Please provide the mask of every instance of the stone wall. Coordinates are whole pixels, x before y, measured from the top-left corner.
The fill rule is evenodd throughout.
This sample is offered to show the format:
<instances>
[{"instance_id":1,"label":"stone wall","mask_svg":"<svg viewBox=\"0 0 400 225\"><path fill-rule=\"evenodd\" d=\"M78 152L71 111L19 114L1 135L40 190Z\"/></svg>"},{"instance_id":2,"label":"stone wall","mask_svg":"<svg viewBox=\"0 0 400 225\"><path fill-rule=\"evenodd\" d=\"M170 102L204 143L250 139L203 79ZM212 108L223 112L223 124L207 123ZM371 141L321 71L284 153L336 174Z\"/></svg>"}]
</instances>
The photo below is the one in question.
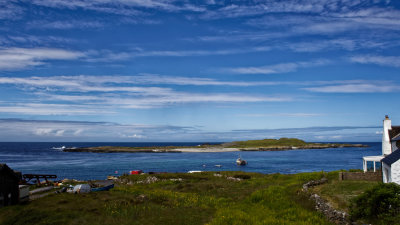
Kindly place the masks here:
<instances>
[{"instance_id":1,"label":"stone wall","mask_svg":"<svg viewBox=\"0 0 400 225\"><path fill-rule=\"evenodd\" d=\"M307 193L309 194L309 198L315 203L315 209L324 214L327 219L331 222L335 224L343 225L347 225L350 224L348 214L345 212L337 210L331 206L328 202L323 199L317 194L311 192L310 194L309 189L309 188L326 183L328 181L325 177L320 180L313 180L303 184L303 188L302 191Z\"/></svg>"},{"instance_id":2,"label":"stone wall","mask_svg":"<svg viewBox=\"0 0 400 225\"><path fill-rule=\"evenodd\" d=\"M376 172L339 172L339 180L357 180L374 181L382 181L382 174L381 170Z\"/></svg>"}]
</instances>

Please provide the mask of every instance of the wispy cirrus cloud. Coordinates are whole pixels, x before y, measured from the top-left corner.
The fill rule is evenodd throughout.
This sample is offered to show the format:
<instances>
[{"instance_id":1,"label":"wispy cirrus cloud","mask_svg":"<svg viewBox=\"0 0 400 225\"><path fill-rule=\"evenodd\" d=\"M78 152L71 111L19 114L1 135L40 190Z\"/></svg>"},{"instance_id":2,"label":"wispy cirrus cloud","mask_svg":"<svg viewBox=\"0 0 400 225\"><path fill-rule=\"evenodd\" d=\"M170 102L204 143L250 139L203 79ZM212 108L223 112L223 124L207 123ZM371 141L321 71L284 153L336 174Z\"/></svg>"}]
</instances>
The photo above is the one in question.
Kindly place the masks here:
<instances>
[{"instance_id":1,"label":"wispy cirrus cloud","mask_svg":"<svg viewBox=\"0 0 400 225\"><path fill-rule=\"evenodd\" d=\"M220 55L225 55L240 54L256 52L266 52L271 50L271 48L266 46L264 47L260 47L233 49L208 50L189 50L161 51L143 51L133 52L131 56L140 57L160 56L164 56L166 57L170 56L175 57L196 56Z\"/></svg>"},{"instance_id":2,"label":"wispy cirrus cloud","mask_svg":"<svg viewBox=\"0 0 400 225\"><path fill-rule=\"evenodd\" d=\"M325 59L319 59L321 60L317 60L308 62L293 62L270 65L255 67L246 67L228 68L222 69L222 71L239 74L275 74L292 72L296 71L300 68L305 68L325 65L329 63L330 63L330 61Z\"/></svg>"},{"instance_id":3,"label":"wispy cirrus cloud","mask_svg":"<svg viewBox=\"0 0 400 225\"><path fill-rule=\"evenodd\" d=\"M339 50L354 51L362 49L384 49L400 45L400 42L396 43L397 42L383 40L379 41L368 39L350 39L338 38L340 39L320 40L311 40L307 42L283 43L280 48L278 44L278 48L291 50L297 52L316 52L334 50L332 51Z\"/></svg>"},{"instance_id":4,"label":"wispy cirrus cloud","mask_svg":"<svg viewBox=\"0 0 400 225\"><path fill-rule=\"evenodd\" d=\"M160 84L191 85L197 86L202 85L227 85L236 86L263 85L250 82L227 82L210 79L194 78L185 78L150 75L128 76L82 76L29 77L24 78L6 77L0 77L0 84L7 85L9 88L13 86L23 95L29 96L28 98L20 99L18 103L8 100L0 103L0 112L5 113L41 115L85 115L111 113L124 109L143 109L165 107L180 104L184 104L201 103L205 104L212 103L244 103L267 102L282 102L293 101L293 97L278 95L256 95L237 92L227 92L181 91L176 90L171 87L161 87L155 86ZM264 85L272 85L268 83Z\"/></svg>"},{"instance_id":5,"label":"wispy cirrus cloud","mask_svg":"<svg viewBox=\"0 0 400 225\"><path fill-rule=\"evenodd\" d=\"M17 4L16 5L16 1L10 0L11 1L5 0L1 0L0 3L0 20L5 19L14 20L19 18L22 16L26 9L25 9Z\"/></svg>"},{"instance_id":6,"label":"wispy cirrus cloud","mask_svg":"<svg viewBox=\"0 0 400 225\"><path fill-rule=\"evenodd\" d=\"M310 141L354 141L354 136L359 140L379 140L380 136L374 132L382 126L338 126L273 129L252 129L230 130L215 132L211 132L196 126L180 126L158 125L134 124L126 124L103 122L75 121L39 120L0 119L0 126L5 129L0 129L0 141L87 141L130 141L134 140L171 141L227 141L248 140L270 138L293 137L301 138Z\"/></svg>"},{"instance_id":7,"label":"wispy cirrus cloud","mask_svg":"<svg viewBox=\"0 0 400 225\"><path fill-rule=\"evenodd\" d=\"M353 82L332 85L328 85L312 87L302 88L304 90L312 92L329 93L380 93L399 92L400 90L399 86L394 83L382 81L357 81Z\"/></svg>"},{"instance_id":8,"label":"wispy cirrus cloud","mask_svg":"<svg viewBox=\"0 0 400 225\"><path fill-rule=\"evenodd\" d=\"M350 61L353 62L364 64L374 64L384 66L396 67L400 67L400 57L398 56L387 56L369 55L358 55L360 56L356 56L350 57Z\"/></svg>"},{"instance_id":9,"label":"wispy cirrus cloud","mask_svg":"<svg viewBox=\"0 0 400 225\"><path fill-rule=\"evenodd\" d=\"M90 21L82 20L84 21L78 20L64 20L50 21L39 20L28 23L27 26L28 28L47 29L57 29L61 30L74 29L88 29L99 28L104 27L104 23L97 21Z\"/></svg>"},{"instance_id":10,"label":"wispy cirrus cloud","mask_svg":"<svg viewBox=\"0 0 400 225\"><path fill-rule=\"evenodd\" d=\"M314 117L323 116L323 114L315 113L259 113L255 114L241 114L237 116L248 117Z\"/></svg>"},{"instance_id":11,"label":"wispy cirrus cloud","mask_svg":"<svg viewBox=\"0 0 400 225\"><path fill-rule=\"evenodd\" d=\"M268 47L259 47L244 49L232 49L210 50L198 50L154 51L134 50L136 51L113 51L105 49L80 51L56 48L48 48L42 47L30 48L10 47L8 48L0 48L0 70L20 70L31 67L43 65L55 60L79 60L90 63L126 61L135 57L154 57L158 56L167 57L205 56L212 55L224 55L241 54L255 52L265 52L271 49ZM15 37L13 41L32 41L32 38Z\"/></svg>"},{"instance_id":12,"label":"wispy cirrus cloud","mask_svg":"<svg viewBox=\"0 0 400 225\"><path fill-rule=\"evenodd\" d=\"M46 76L42 77L38 76L26 77L0 77L0 84L21 85L25 85L38 88L45 88L50 87L57 90L61 88L72 91L86 92L89 91L110 91L107 89L101 89L106 85L130 84L131 85L162 85L166 84L177 85L211 86L241 86L245 87L250 86L278 85L286 83L284 82L261 82L237 81L224 81L210 78L175 76L169 76L154 74L139 74L137 75L96 75L98 76L90 75L64 76ZM125 91L122 87L121 91ZM167 90L168 88L163 89Z\"/></svg>"},{"instance_id":13,"label":"wispy cirrus cloud","mask_svg":"<svg viewBox=\"0 0 400 225\"><path fill-rule=\"evenodd\" d=\"M32 3L37 5L55 8L63 8L74 9L79 8L83 9L96 11L100 12L116 14L125 15L142 15L145 13L140 9L144 8L151 9L156 9L164 11L172 12L181 11L200 12L205 11L204 7L184 2L157 0L148 0L144 1L138 0L133 0L129 1L121 0L111 1L113 0L95 0L91 1L77 0L72 1L62 0L34 0Z\"/></svg>"},{"instance_id":14,"label":"wispy cirrus cloud","mask_svg":"<svg viewBox=\"0 0 400 225\"><path fill-rule=\"evenodd\" d=\"M32 103L18 103L14 104L0 104L0 113L16 114L33 115L99 115L98 108L91 106L87 106L79 104L54 104ZM110 109L106 109L107 107L102 107L102 114L111 114L115 112Z\"/></svg>"},{"instance_id":15,"label":"wispy cirrus cloud","mask_svg":"<svg viewBox=\"0 0 400 225\"><path fill-rule=\"evenodd\" d=\"M0 119L0 126L7 130L8 132L2 129L0 132L0 141L10 141L14 140L23 141L50 141L65 140L69 141L74 140L78 141L87 140L97 141L102 140L113 140L126 141L138 139L162 139L166 140L177 135L194 132L199 128L188 126L151 125L141 124L122 124L106 122L74 121L40 120L3 119ZM166 134L170 134L167 139ZM98 132L100 130L103 132Z\"/></svg>"},{"instance_id":16,"label":"wispy cirrus cloud","mask_svg":"<svg viewBox=\"0 0 400 225\"><path fill-rule=\"evenodd\" d=\"M4 48L0 50L0 70L18 70L23 69L29 67L42 65L49 61L54 60L75 60L81 58L85 56L85 54L81 52L54 48Z\"/></svg>"}]
</instances>

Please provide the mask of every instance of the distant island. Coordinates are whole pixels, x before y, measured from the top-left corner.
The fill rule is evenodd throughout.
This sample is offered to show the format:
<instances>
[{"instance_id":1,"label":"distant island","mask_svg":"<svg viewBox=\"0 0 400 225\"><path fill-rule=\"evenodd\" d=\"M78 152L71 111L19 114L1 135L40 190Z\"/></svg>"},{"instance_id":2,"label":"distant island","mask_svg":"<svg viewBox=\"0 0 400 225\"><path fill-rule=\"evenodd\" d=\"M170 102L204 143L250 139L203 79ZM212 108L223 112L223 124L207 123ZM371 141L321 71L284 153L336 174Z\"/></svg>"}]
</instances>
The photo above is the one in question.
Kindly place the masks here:
<instances>
[{"instance_id":1,"label":"distant island","mask_svg":"<svg viewBox=\"0 0 400 225\"><path fill-rule=\"evenodd\" d=\"M361 144L330 143L314 143L306 142L302 140L294 138L282 138L278 139L270 139L258 140L238 141L214 145L208 144L204 144L196 146L163 146L141 147L132 147L110 146L87 147L67 148L62 150L66 152L84 152L107 153L171 153L194 152L224 152L247 151L280 151L302 149L319 149L334 148L357 147L368 147L367 145Z\"/></svg>"}]
</instances>

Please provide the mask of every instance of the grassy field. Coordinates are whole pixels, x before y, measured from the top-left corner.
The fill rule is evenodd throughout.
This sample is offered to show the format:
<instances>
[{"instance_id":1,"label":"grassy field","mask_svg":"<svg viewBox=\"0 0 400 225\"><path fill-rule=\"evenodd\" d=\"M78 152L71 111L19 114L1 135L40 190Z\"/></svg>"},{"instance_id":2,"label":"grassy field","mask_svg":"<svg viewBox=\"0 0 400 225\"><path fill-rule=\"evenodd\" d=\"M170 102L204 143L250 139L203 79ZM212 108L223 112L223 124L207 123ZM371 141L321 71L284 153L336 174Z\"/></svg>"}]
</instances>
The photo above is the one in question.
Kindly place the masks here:
<instances>
[{"instance_id":1,"label":"grassy field","mask_svg":"<svg viewBox=\"0 0 400 225\"><path fill-rule=\"evenodd\" d=\"M278 150L282 149L283 150L292 149L292 147L305 149L308 148L312 149L315 148L326 148L349 147L367 147L366 145L358 144L354 144L332 143L318 143L306 142L300 139L292 138L282 138L278 139L270 139L256 140L240 141L222 144L225 146L236 148L255 148L261 151L263 147L266 150L271 150L275 148Z\"/></svg>"},{"instance_id":2,"label":"grassy field","mask_svg":"<svg viewBox=\"0 0 400 225\"><path fill-rule=\"evenodd\" d=\"M364 192L364 191L382 182L372 181L358 181L346 180L340 181L337 179L331 179L328 183L314 187L313 192L317 193L322 197L330 202L333 207L346 211L348 211L350 204L350 200Z\"/></svg>"},{"instance_id":3,"label":"grassy field","mask_svg":"<svg viewBox=\"0 0 400 225\"><path fill-rule=\"evenodd\" d=\"M215 173L210 172L195 174L169 174L128 176L123 179L125 183L108 192L102 192L83 194L54 194L31 202L27 204L0 208L0 224L211 224L215 225L222 224L329 224L322 215L313 209L313 205L306 196L299 192L302 184L311 179L319 179L324 176L337 177L337 174L317 173L310 173L290 175L273 174L267 175L253 173L227 172Z\"/></svg>"},{"instance_id":4,"label":"grassy field","mask_svg":"<svg viewBox=\"0 0 400 225\"><path fill-rule=\"evenodd\" d=\"M289 146L302 147L308 144L304 141L299 139L293 138L281 138L279 139L271 139L257 140L239 141L230 143L231 148L232 147L242 148L257 147L266 147L285 146Z\"/></svg>"}]
</instances>

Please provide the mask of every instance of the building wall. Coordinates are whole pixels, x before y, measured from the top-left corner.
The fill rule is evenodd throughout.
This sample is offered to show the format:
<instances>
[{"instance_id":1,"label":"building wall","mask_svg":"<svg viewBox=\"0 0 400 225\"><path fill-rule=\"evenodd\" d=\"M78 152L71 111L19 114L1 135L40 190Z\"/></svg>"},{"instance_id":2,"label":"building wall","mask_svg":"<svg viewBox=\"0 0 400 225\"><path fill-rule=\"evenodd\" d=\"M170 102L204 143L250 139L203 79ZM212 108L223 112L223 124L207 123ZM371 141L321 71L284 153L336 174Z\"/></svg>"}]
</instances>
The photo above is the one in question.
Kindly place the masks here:
<instances>
[{"instance_id":1,"label":"building wall","mask_svg":"<svg viewBox=\"0 0 400 225\"><path fill-rule=\"evenodd\" d=\"M378 170L377 172L340 172L339 175L339 180L358 180L375 181L382 181L382 172L381 174Z\"/></svg>"},{"instance_id":2,"label":"building wall","mask_svg":"<svg viewBox=\"0 0 400 225\"><path fill-rule=\"evenodd\" d=\"M0 207L9 205L16 204L18 203L19 195L18 180L17 180L6 173L0 173L0 190L2 198L0 202ZM8 196L11 195L11 198Z\"/></svg>"},{"instance_id":3,"label":"building wall","mask_svg":"<svg viewBox=\"0 0 400 225\"><path fill-rule=\"evenodd\" d=\"M391 167L382 162L382 174L383 178L382 178L384 183L388 183L391 182L391 178L390 173L391 175Z\"/></svg>"},{"instance_id":4,"label":"building wall","mask_svg":"<svg viewBox=\"0 0 400 225\"><path fill-rule=\"evenodd\" d=\"M398 149L397 144L396 146L396 141L392 141L391 144L392 151L394 151Z\"/></svg>"},{"instance_id":5,"label":"building wall","mask_svg":"<svg viewBox=\"0 0 400 225\"><path fill-rule=\"evenodd\" d=\"M393 182L399 184L400 184L400 160L397 161L391 165L391 182Z\"/></svg>"}]
</instances>

